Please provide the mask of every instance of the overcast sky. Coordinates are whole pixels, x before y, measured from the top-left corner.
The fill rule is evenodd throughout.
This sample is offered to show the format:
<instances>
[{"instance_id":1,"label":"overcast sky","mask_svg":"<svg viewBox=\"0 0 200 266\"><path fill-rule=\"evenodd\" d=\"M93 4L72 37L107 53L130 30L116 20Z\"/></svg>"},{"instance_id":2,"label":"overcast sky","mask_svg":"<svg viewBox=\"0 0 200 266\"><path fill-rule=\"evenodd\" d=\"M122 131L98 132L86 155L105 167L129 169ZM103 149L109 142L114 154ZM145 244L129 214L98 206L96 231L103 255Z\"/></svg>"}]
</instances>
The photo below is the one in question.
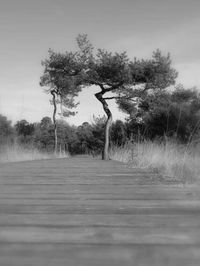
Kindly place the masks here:
<instances>
[{"instance_id":1,"label":"overcast sky","mask_svg":"<svg viewBox=\"0 0 200 266\"><path fill-rule=\"evenodd\" d=\"M48 49L52 47L55 51L76 50L75 38L80 33L87 33L89 38L95 47L107 49L111 51L126 51L130 57L150 57L155 48L159 48L165 53L170 52L173 61L173 65L179 72L177 83L181 83L187 88L197 86L200 90L200 0L194 0L0 0L0 114L6 115L10 119L14 121L24 118L31 122L40 121L43 116L52 116L52 107L49 103L49 97L38 84L43 70L40 62L47 56ZM80 104L78 108L79 114L75 117L68 119L69 123L80 124L85 121L91 121L93 115L104 115L102 108L94 96L95 89L86 89L81 93L79 98ZM114 120L123 116L113 105Z\"/></svg>"}]
</instances>

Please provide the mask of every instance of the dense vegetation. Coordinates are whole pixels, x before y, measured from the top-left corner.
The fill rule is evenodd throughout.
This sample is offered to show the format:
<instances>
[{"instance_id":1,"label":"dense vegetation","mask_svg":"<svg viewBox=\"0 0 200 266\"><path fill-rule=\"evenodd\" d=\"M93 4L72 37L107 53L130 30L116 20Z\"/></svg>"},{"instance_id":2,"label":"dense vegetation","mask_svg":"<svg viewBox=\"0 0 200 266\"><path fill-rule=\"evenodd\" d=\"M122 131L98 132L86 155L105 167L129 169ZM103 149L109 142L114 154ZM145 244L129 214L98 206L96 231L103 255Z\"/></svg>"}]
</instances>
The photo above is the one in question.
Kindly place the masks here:
<instances>
[{"instance_id":1,"label":"dense vegetation","mask_svg":"<svg viewBox=\"0 0 200 266\"><path fill-rule=\"evenodd\" d=\"M139 140L153 140L164 141L167 139L173 139L180 143L186 143L198 141L200 133L200 93L195 89L185 89L180 86L173 90L147 96L138 106L135 102L129 101L122 101L119 105L121 110L125 111L128 115L127 119L123 121L118 120L113 123L111 128L110 139L111 146L122 146L128 141L135 142ZM57 120L57 124L58 146L59 150L68 152L71 154L81 154L85 153L94 155L102 153L104 142L104 126L106 122L106 117L95 117L95 115L92 123L85 122L79 126L69 125L63 120ZM1 146L6 143L17 143L25 147L36 148L40 151L45 152L54 152L54 125L50 117L44 117L39 123L30 123L25 120L20 120L14 125L4 116L0 114L0 136Z\"/></svg>"}]
</instances>

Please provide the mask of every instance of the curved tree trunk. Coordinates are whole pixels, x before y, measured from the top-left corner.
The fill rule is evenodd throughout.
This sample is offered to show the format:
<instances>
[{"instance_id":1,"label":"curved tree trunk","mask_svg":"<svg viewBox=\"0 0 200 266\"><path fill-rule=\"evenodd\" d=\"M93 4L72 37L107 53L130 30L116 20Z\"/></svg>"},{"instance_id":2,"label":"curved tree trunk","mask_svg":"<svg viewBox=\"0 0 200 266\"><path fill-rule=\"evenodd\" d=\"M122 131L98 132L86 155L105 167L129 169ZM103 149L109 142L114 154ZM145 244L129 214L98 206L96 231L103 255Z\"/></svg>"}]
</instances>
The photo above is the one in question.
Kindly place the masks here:
<instances>
[{"instance_id":1,"label":"curved tree trunk","mask_svg":"<svg viewBox=\"0 0 200 266\"><path fill-rule=\"evenodd\" d=\"M53 103L54 107L53 116L54 132L54 153L57 153L58 149L58 145L57 130L56 115L57 110L56 99L55 91L51 91L51 93L53 97Z\"/></svg>"},{"instance_id":2,"label":"curved tree trunk","mask_svg":"<svg viewBox=\"0 0 200 266\"><path fill-rule=\"evenodd\" d=\"M109 150L110 134L110 130L112 123L112 116L111 111L109 115L107 114L108 117L106 122L105 131L105 139L104 148L102 156L103 161L104 160L109 160Z\"/></svg>"},{"instance_id":3,"label":"curved tree trunk","mask_svg":"<svg viewBox=\"0 0 200 266\"><path fill-rule=\"evenodd\" d=\"M102 159L105 160L109 160L109 148L110 132L110 128L112 124L112 114L109 108L108 109L108 105L104 98L102 97L103 95L103 93L101 92L95 94L96 98L100 101L107 116L107 119L105 127L105 136L104 149L102 155Z\"/></svg>"}]
</instances>

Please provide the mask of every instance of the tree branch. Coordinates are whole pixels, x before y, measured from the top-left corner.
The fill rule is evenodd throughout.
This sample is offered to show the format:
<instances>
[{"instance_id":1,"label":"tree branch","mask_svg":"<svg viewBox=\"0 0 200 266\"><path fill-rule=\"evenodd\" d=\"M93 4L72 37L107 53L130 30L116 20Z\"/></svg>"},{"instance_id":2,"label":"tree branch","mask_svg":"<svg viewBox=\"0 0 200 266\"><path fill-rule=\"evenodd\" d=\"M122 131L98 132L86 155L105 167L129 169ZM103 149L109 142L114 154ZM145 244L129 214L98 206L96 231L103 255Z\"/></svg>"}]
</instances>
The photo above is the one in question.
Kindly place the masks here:
<instances>
[{"instance_id":1,"label":"tree branch","mask_svg":"<svg viewBox=\"0 0 200 266\"><path fill-rule=\"evenodd\" d=\"M103 97L104 100L109 100L116 99L120 99L122 98L118 96L115 96L111 97Z\"/></svg>"},{"instance_id":2,"label":"tree branch","mask_svg":"<svg viewBox=\"0 0 200 266\"><path fill-rule=\"evenodd\" d=\"M117 89L123 85L123 81L118 83L114 85L112 85L112 86L108 88L104 88L104 92L103 90L104 93L112 91L116 89ZM107 84L109 85L108 82Z\"/></svg>"},{"instance_id":3,"label":"tree branch","mask_svg":"<svg viewBox=\"0 0 200 266\"><path fill-rule=\"evenodd\" d=\"M120 99L134 101L133 99L134 98L130 96L130 97L116 96L112 96L114 97L103 97L104 100L109 100L116 99Z\"/></svg>"}]
</instances>

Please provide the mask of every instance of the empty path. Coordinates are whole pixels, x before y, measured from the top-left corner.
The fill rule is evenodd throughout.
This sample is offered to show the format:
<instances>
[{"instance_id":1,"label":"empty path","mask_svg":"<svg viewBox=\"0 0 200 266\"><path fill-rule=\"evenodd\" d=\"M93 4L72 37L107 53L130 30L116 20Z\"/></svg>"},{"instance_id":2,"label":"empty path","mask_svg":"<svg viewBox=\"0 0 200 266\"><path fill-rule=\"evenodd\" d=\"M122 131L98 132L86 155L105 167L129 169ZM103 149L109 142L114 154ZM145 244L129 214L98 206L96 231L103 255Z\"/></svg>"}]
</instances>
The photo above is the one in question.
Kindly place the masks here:
<instances>
[{"instance_id":1,"label":"empty path","mask_svg":"<svg viewBox=\"0 0 200 266\"><path fill-rule=\"evenodd\" d=\"M184 186L170 180L164 180L152 173L142 170L129 168L122 163L111 161L103 161L86 157L76 157L68 159L48 160L27 162L0 164L0 266L86 266L148 266L200 266L200 188L191 185Z\"/></svg>"}]
</instances>

